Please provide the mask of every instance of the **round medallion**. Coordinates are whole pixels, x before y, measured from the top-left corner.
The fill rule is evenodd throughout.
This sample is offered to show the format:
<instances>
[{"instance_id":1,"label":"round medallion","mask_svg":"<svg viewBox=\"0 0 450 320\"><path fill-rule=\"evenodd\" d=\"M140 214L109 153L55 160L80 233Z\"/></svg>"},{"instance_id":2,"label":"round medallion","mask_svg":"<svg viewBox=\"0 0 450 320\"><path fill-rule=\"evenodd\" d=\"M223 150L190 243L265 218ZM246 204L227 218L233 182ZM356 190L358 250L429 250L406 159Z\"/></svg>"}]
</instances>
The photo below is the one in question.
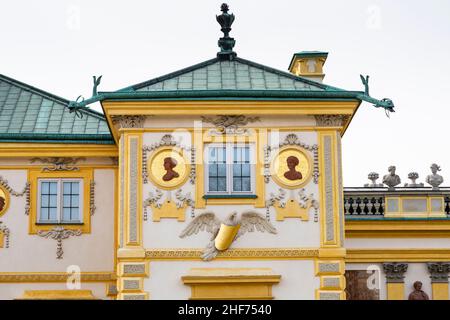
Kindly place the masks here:
<instances>
[{"instance_id":1,"label":"round medallion","mask_svg":"<svg viewBox=\"0 0 450 320\"><path fill-rule=\"evenodd\" d=\"M312 162L310 157L306 150L296 146L288 146L280 149L277 155L272 159L271 174L274 179L274 181L282 187L292 189L298 188L306 184L311 177L312 169Z\"/></svg>"},{"instance_id":2,"label":"round medallion","mask_svg":"<svg viewBox=\"0 0 450 320\"><path fill-rule=\"evenodd\" d=\"M190 167L186 158L181 149L174 147L164 147L157 150L149 159L148 166L149 177L155 185L163 189L169 190L177 188L185 183L189 175Z\"/></svg>"},{"instance_id":3,"label":"round medallion","mask_svg":"<svg viewBox=\"0 0 450 320\"><path fill-rule=\"evenodd\" d=\"M5 214L9 206L10 199L9 192L2 186L0 186L0 217Z\"/></svg>"}]
</instances>

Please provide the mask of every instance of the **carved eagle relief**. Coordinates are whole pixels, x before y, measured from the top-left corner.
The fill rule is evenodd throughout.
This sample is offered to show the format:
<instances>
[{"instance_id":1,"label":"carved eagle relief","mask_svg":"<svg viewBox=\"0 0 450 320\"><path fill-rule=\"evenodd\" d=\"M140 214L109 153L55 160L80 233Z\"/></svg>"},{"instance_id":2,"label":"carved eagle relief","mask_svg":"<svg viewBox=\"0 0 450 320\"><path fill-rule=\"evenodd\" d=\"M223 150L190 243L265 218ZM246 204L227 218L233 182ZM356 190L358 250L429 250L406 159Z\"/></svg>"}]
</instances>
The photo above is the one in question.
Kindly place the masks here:
<instances>
[{"instance_id":1,"label":"carved eagle relief","mask_svg":"<svg viewBox=\"0 0 450 320\"><path fill-rule=\"evenodd\" d=\"M204 213L193 219L190 223L181 233L179 237L182 238L196 234L200 231L205 231L211 233L212 235L211 239L201 256L204 261L208 261L214 259L220 251L227 250L234 241L235 240L247 232L255 232L253 231L266 232L276 234L277 232L274 226L261 215L254 212L247 212L242 214L240 219L238 219L238 214L233 212L222 222L216 217L214 213Z\"/></svg>"}]
</instances>

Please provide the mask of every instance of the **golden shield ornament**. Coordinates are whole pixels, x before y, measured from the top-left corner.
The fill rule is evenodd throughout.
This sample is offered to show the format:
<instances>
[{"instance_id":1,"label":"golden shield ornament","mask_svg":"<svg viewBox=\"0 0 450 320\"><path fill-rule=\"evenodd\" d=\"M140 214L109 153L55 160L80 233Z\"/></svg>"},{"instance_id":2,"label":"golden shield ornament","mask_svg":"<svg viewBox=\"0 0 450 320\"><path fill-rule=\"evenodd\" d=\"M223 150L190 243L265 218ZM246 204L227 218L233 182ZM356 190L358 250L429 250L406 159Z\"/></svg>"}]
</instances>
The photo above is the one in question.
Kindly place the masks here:
<instances>
[{"instance_id":1,"label":"golden shield ornament","mask_svg":"<svg viewBox=\"0 0 450 320\"><path fill-rule=\"evenodd\" d=\"M8 191L2 186L0 186L0 217L4 215L8 209L10 201L10 196Z\"/></svg>"},{"instance_id":2,"label":"golden shield ornament","mask_svg":"<svg viewBox=\"0 0 450 320\"><path fill-rule=\"evenodd\" d=\"M294 146L287 146L280 149L278 153L273 158L271 166L271 174L275 182L284 188L295 189L303 186L310 180L312 173L312 160L307 151L300 147Z\"/></svg>"},{"instance_id":3,"label":"golden shield ornament","mask_svg":"<svg viewBox=\"0 0 450 320\"><path fill-rule=\"evenodd\" d=\"M154 184L159 187L166 190L176 189L185 183L189 175L190 166L182 150L176 147L162 147L155 152L148 161L148 167L149 177Z\"/></svg>"},{"instance_id":4,"label":"golden shield ornament","mask_svg":"<svg viewBox=\"0 0 450 320\"><path fill-rule=\"evenodd\" d=\"M218 233L215 239L214 243L217 250L222 251L228 249L231 244L235 238L240 228L239 224L235 226L229 226L222 223Z\"/></svg>"}]
</instances>

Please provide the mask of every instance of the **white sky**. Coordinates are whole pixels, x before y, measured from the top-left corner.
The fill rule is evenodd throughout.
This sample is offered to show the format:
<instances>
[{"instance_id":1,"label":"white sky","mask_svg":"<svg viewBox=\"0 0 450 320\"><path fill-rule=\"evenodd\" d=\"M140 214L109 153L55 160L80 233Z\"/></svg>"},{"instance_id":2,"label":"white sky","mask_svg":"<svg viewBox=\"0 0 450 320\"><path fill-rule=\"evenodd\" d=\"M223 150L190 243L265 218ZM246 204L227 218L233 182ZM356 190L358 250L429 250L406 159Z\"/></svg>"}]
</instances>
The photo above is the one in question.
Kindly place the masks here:
<instances>
[{"instance_id":1,"label":"white sky","mask_svg":"<svg viewBox=\"0 0 450 320\"><path fill-rule=\"evenodd\" d=\"M364 90L358 74L370 74L370 94L380 99L386 97L393 99L397 111L388 120L383 111L363 103L343 139L344 186L362 186L371 170L385 175L388 165L395 164L403 182L407 182L407 173L417 171L422 182L429 171L429 165L434 161L442 166L444 178L450 179L450 147L447 143L450 124L448 96L450 92L450 0L409 1L405 0L346 0L298 1L229 0L229 5L236 18L231 34L237 41L235 49L238 56L286 71L293 53L304 50L328 50L329 55L325 68L325 83L350 90ZM69 99L75 99L80 93L87 98L91 95L92 75L103 75L100 91L114 90L168 73L214 57L217 51L217 40L221 35L220 28L215 19L222 1L210 0L80 1L50 0L30 1L18 0L10 1L2 0L0 7L0 73Z\"/></svg>"}]
</instances>

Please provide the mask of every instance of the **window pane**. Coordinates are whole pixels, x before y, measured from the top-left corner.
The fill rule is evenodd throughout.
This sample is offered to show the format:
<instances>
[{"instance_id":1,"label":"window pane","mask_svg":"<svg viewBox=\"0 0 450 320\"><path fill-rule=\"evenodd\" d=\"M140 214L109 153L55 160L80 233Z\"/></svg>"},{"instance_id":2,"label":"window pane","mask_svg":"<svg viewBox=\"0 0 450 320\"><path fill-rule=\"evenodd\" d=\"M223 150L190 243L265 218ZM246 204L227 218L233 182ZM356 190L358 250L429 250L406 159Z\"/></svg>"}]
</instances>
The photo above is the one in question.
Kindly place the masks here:
<instances>
[{"instance_id":1,"label":"window pane","mask_svg":"<svg viewBox=\"0 0 450 320\"><path fill-rule=\"evenodd\" d=\"M57 182L52 182L48 183L50 184L50 191L49 193L53 195L56 195L57 193Z\"/></svg>"},{"instance_id":2,"label":"window pane","mask_svg":"<svg viewBox=\"0 0 450 320\"><path fill-rule=\"evenodd\" d=\"M71 183L69 182L63 182L63 193L69 195L67 194L71 194Z\"/></svg>"},{"instance_id":3,"label":"window pane","mask_svg":"<svg viewBox=\"0 0 450 320\"><path fill-rule=\"evenodd\" d=\"M57 208L50 208L49 211L49 216L50 220L54 221L58 220L57 217Z\"/></svg>"},{"instance_id":4,"label":"window pane","mask_svg":"<svg viewBox=\"0 0 450 320\"><path fill-rule=\"evenodd\" d=\"M73 195L72 198L72 207L79 207L79 196L77 195Z\"/></svg>"},{"instance_id":5,"label":"window pane","mask_svg":"<svg viewBox=\"0 0 450 320\"><path fill-rule=\"evenodd\" d=\"M210 178L209 181L209 191L217 191L217 178Z\"/></svg>"},{"instance_id":6,"label":"window pane","mask_svg":"<svg viewBox=\"0 0 450 320\"><path fill-rule=\"evenodd\" d=\"M233 180L233 190L236 191L242 191L242 183L240 178L236 178L234 179Z\"/></svg>"},{"instance_id":7,"label":"window pane","mask_svg":"<svg viewBox=\"0 0 450 320\"><path fill-rule=\"evenodd\" d=\"M48 207L49 205L49 196L47 195L43 195L45 194L41 195L41 207Z\"/></svg>"},{"instance_id":8,"label":"window pane","mask_svg":"<svg viewBox=\"0 0 450 320\"><path fill-rule=\"evenodd\" d=\"M48 194L49 192L49 183L47 182L41 182L41 193L44 194Z\"/></svg>"},{"instance_id":9,"label":"window pane","mask_svg":"<svg viewBox=\"0 0 450 320\"><path fill-rule=\"evenodd\" d=\"M79 209L77 208L72 208L71 211L71 220L74 221L80 221L79 216Z\"/></svg>"},{"instance_id":10,"label":"window pane","mask_svg":"<svg viewBox=\"0 0 450 320\"><path fill-rule=\"evenodd\" d=\"M55 208L57 207L57 196L55 195L50 195L49 198L49 205L47 206Z\"/></svg>"},{"instance_id":11,"label":"window pane","mask_svg":"<svg viewBox=\"0 0 450 320\"><path fill-rule=\"evenodd\" d=\"M226 164L222 164L218 165L218 176L222 177L226 177Z\"/></svg>"},{"instance_id":12,"label":"window pane","mask_svg":"<svg viewBox=\"0 0 450 320\"><path fill-rule=\"evenodd\" d=\"M234 164L233 167L233 176L236 177L241 175L241 166L236 164Z\"/></svg>"},{"instance_id":13,"label":"window pane","mask_svg":"<svg viewBox=\"0 0 450 320\"><path fill-rule=\"evenodd\" d=\"M79 195L79 182L72 182L71 184L72 188L71 191L73 195Z\"/></svg>"},{"instance_id":14,"label":"window pane","mask_svg":"<svg viewBox=\"0 0 450 320\"><path fill-rule=\"evenodd\" d=\"M216 191L226 191L226 178L219 178L218 181L218 190Z\"/></svg>"},{"instance_id":15,"label":"window pane","mask_svg":"<svg viewBox=\"0 0 450 320\"><path fill-rule=\"evenodd\" d=\"M72 206L71 205L71 199L70 195L64 195L63 198L63 206L64 208Z\"/></svg>"},{"instance_id":16,"label":"window pane","mask_svg":"<svg viewBox=\"0 0 450 320\"><path fill-rule=\"evenodd\" d=\"M242 176L245 176L250 177L250 164L243 164L242 167Z\"/></svg>"},{"instance_id":17,"label":"window pane","mask_svg":"<svg viewBox=\"0 0 450 320\"><path fill-rule=\"evenodd\" d=\"M251 187L250 178L242 178L242 191L251 191Z\"/></svg>"},{"instance_id":18,"label":"window pane","mask_svg":"<svg viewBox=\"0 0 450 320\"><path fill-rule=\"evenodd\" d=\"M38 220L42 221L46 221L49 220L48 217L48 208L41 208L40 213L40 219Z\"/></svg>"},{"instance_id":19,"label":"window pane","mask_svg":"<svg viewBox=\"0 0 450 320\"><path fill-rule=\"evenodd\" d=\"M217 176L217 165L215 164L209 164L208 166L209 170L208 172L210 177L213 176Z\"/></svg>"},{"instance_id":20,"label":"window pane","mask_svg":"<svg viewBox=\"0 0 450 320\"><path fill-rule=\"evenodd\" d=\"M70 217L71 209L69 208L64 208L63 211L63 220L66 221L70 221Z\"/></svg>"}]
</instances>

